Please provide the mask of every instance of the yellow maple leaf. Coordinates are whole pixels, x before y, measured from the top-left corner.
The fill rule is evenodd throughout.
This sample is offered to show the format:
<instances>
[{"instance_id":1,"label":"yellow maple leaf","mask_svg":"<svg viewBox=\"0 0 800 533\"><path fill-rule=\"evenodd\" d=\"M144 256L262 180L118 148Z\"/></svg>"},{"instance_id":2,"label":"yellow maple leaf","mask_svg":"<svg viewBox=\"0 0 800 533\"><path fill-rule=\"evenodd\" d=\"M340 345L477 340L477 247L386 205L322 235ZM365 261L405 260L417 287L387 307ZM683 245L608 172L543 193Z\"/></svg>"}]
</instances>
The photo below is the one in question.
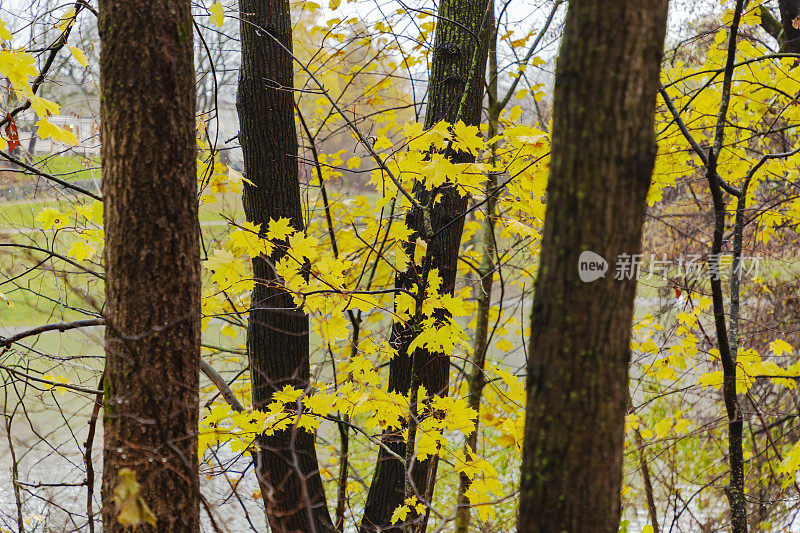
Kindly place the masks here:
<instances>
[{"instance_id":1,"label":"yellow maple leaf","mask_svg":"<svg viewBox=\"0 0 800 533\"><path fill-rule=\"evenodd\" d=\"M210 8L210 17L212 22L221 28L223 24L225 16L224 10L220 2L216 1Z\"/></svg>"},{"instance_id":2,"label":"yellow maple leaf","mask_svg":"<svg viewBox=\"0 0 800 533\"><path fill-rule=\"evenodd\" d=\"M390 139L382 135L378 137L373 146L373 150L376 151L391 149L393 145Z\"/></svg>"},{"instance_id":3,"label":"yellow maple leaf","mask_svg":"<svg viewBox=\"0 0 800 533\"><path fill-rule=\"evenodd\" d=\"M8 78L15 89L24 92L28 87L29 77L38 75L38 71L35 66L35 60L32 55L23 51L3 50L0 53L0 73Z\"/></svg>"},{"instance_id":4,"label":"yellow maple leaf","mask_svg":"<svg viewBox=\"0 0 800 533\"><path fill-rule=\"evenodd\" d=\"M268 226L267 237L272 240L283 240L294 232L294 230L289 219L285 218L281 218L277 220L271 219Z\"/></svg>"},{"instance_id":5,"label":"yellow maple leaf","mask_svg":"<svg viewBox=\"0 0 800 533\"><path fill-rule=\"evenodd\" d=\"M304 401L304 409L317 415L326 416L334 409L334 398L332 395L324 393L317 393L313 395L306 397Z\"/></svg>"},{"instance_id":6,"label":"yellow maple leaf","mask_svg":"<svg viewBox=\"0 0 800 533\"><path fill-rule=\"evenodd\" d=\"M313 262L318 258L319 254L317 248L318 242L312 237L304 235L300 232L293 234L289 239L290 254L299 261L302 256ZM270 230L272 226L270 223Z\"/></svg>"},{"instance_id":7,"label":"yellow maple leaf","mask_svg":"<svg viewBox=\"0 0 800 533\"><path fill-rule=\"evenodd\" d=\"M88 59L86 55L80 48L76 47L69 47L70 52L75 59L82 67L86 67L88 64Z\"/></svg>"},{"instance_id":8,"label":"yellow maple leaf","mask_svg":"<svg viewBox=\"0 0 800 533\"><path fill-rule=\"evenodd\" d=\"M273 403L278 404L282 407L283 404L288 403L293 404L303 395L303 391L290 385L285 385L282 390L275 392L272 397Z\"/></svg>"},{"instance_id":9,"label":"yellow maple leaf","mask_svg":"<svg viewBox=\"0 0 800 533\"><path fill-rule=\"evenodd\" d=\"M6 28L6 22L1 20L0 21L0 39L5 40L10 40L12 39L12 35L10 31Z\"/></svg>"},{"instance_id":10,"label":"yellow maple leaf","mask_svg":"<svg viewBox=\"0 0 800 533\"><path fill-rule=\"evenodd\" d=\"M463 150L475 155L481 150L485 148L483 139L477 126L469 126L460 121L453 126L453 132L456 138L454 144L455 150Z\"/></svg>"},{"instance_id":11,"label":"yellow maple leaf","mask_svg":"<svg viewBox=\"0 0 800 533\"><path fill-rule=\"evenodd\" d=\"M85 219L98 225L103 225L103 202L95 201L91 204L77 205L74 210L85 218Z\"/></svg>"},{"instance_id":12,"label":"yellow maple leaf","mask_svg":"<svg viewBox=\"0 0 800 533\"><path fill-rule=\"evenodd\" d=\"M65 32L75 23L76 15L77 15L76 10L73 6L72 8L69 8L59 20L58 24L58 28L61 33Z\"/></svg>"},{"instance_id":13,"label":"yellow maple leaf","mask_svg":"<svg viewBox=\"0 0 800 533\"><path fill-rule=\"evenodd\" d=\"M156 526L156 518L145 502L140 494L140 486L136 479L136 475L134 471L128 468L122 468L118 474L120 480L114 490L113 498L118 514L117 519L120 524L126 527L130 526L135 527L147 523L154 527Z\"/></svg>"},{"instance_id":14,"label":"yellow maple leaf","mask_svg":"<svg viewBox=\"0 0 800 533\"><path fill-rule=\"evenodd\" d=\"M80 261L90 258L94 255L95 249L91 246L86 244L84 241L78 240L73 243L68 251L68 255L75 258Z\"/></svg>"},{"instance_id":15,"label":"yellow maple leaf","mask_svg":"<svg viewBox=\"0 0 800 533\"><path fill-rule=\"evenodd\" d=\"M74 133L51 123L48 118L44 117L37 122L38 134L41 139L45 139L49 138L70 145L74 145L78 144L78 140Z\"/></svg>"},{"instance_id":16,"label":"yellow maple leaf","mask_svg":"<svg viewBox=\"0 0 800 533\"><path fill-rule=\"evenodd\" d=\"M785 456L783 461L778 469L779 473L787 474L791 475L793 480L795 474L800 466L800 442L797 442L790 452Z\"/></svg>"},{"instance_id":17,"label":"yellow maple leaf","mask_svg":"<svg viewBox=\"0 0 800 533\"><path fill-rule=\"evenodd\" d=\"M27 96L28 100L31 102L31 106L36 114L41 118L44 118L51 115L57 115L60 109L60 105L56 103L34 95L31 91Z\"/></svg>"},{"instance_id":18,"label":"yellow maple leaf","mask_svg":"<svg viewBox=\"0 0 800 533\"><path fill-rule=\"evenodd\" d=\"M792 353L793 349L791 345L784 341L779 339L771 342L769 346L773 354L779 356L785 353Z\"/></svg>"},{"instance_id":19,"label":"yellow maple leaf","mask_svg":"<svg viewBox=\"0 0 800 533\"><path fill-rule=\"evenodd\" d=\"M404 504L402 504L396 508L391 516L390 521L393 524L405 520L408 514L411 510L411 508Z\"/></svg>"},{"instance_id":20,"label":"yellow maple leaf","mask_svg":"<svg viewBox=\"0 0 800 533\"><path fill-rule=\"evenodd\" d=\"M66 227L68 218L68 214L59 211L51 207L43 209L37 216L36 219L42 225L42 229L47 230L52 228L57 230Z\"/></svg>"},{"instance_id":21,"label":"yellow maple leaf","mask_svg":"<svg viewBox=\"0 0 800 533\"><path fill-rule=\"evenodd\" d=\"M657 437L661 438L668 434L672 427L672 420L668 418L662 420L655 425L655 429Z\"/></svg>"},{"instance_id":22,"label":"yellow maple leaf","mask_svg":"<svg viewBox=\"0 0 800 533\"><path fill-rule=\"evenodd\" d=\"M714 371L712 372L703 374L698 380L698 384L704 388L711 387L717 388L721 387L723 379L722 372L720 371Z\"/></svg>"},{"instance_id":23,"label":"yellow maple leaf","mask_svg":"<svg viewBox=\"0 0 800 533\"><path fill-rule=\"evenodd\" d=\"M465 495L469 500L470 504L474 506L481 520L487 520L495 516L495 512L493 508L489 503L491 499L488 493L493 492L499 495L502 493L502 487L496 479L487 478L486 480L476 479L472 480Z\"/></svg>"}]
</instances>

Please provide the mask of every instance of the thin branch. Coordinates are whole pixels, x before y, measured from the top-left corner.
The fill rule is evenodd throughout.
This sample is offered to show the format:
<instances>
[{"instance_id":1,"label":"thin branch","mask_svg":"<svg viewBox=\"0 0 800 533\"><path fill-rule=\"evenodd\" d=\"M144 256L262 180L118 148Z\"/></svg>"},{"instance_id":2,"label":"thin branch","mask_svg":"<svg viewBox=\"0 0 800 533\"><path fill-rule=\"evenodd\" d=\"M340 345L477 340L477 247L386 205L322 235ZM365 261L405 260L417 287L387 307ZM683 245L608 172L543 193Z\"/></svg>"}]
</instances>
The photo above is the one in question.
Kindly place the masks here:
<instances>
[{"instance_id":1,"label":"thin branch","mask_svg":"<svg viewBox=\"0 0 800 533\"><path fill-rule=\"evenodd\" d=\"M7 152L0 150L0 157L1 157L30 172L74 191L79 192L94 199L102 202L102 197L86 189L68 182L50 174L42 171L16 158Z\"/></svg>"},{"instance_id":2,"label":"thin branch","mask_svg":"<svg viewBox=\"0 0 800 533\"><path fill-rule=\"evenodd\" d=\"M88 319L84 320L79 320L71 322L65 322L46 324L27 330L18 333L6 338L0 337L0 347L6 347L28 337L34 336L46 332L56 330L60 332L64 332L70 330L79 328L103 325L105 324L105 319Z\"/></svg>"},{"instance_id":3,"label":"thin branch","mask_svg":"<svg viewBox=\"0 0 800 533\"><path fill-rule=\"evenodd\" d=\"M31 92L34 96L43 83L49 70L53 64L56 57L61 50L66 44L71 31L78 16L84 6L97 15L97 11L89 7L88 3L84 0L78 0L74 5L74 15L72 24L68 24L56 42L48 48L50 52L38 75L31 85ZM26 102L8 113L0 122L0 128L6 124L19 113L27 109L31 106L31 101L27 100Z\"/></svg>"},{"instance_id":4,"label":"thin branch","mask_svg":"<svg viewBox=\"0 0 800 533\"><path fill-rule=\"evenodd\" d=\"M13 247L25 249L47 253L50 256L55 257L99 279L103 280L104 276L81 265L77 262L67 257L47 249L35 246L13 243L0 243L0 247ZM7 282L0 283L0 284L1 285Z\"/></svg>"},{"instance_id":5,"label":"thin branch","mask_svg":"<svg viewBox=\"0 0 800 533\"><path fill-rule=\"evenodd\" d=\"M245 410L236 397L232 390L224 379L211 365L201 358L200 361L200 367L203 372L214 384L220 392L225 400L236 412L241 412Z\"/></svg>"},{"instance_id":6,"label":"thin branch","mask_svg":"<svg viewBox=\"0 0 800 533\"><path fill-rule=\"evenodd\" d=\"M558 9L565 0L556 0L542 28L521 62L521 65L526 65L535 52L541 40L545 34L553 20ZM504 109L512 97L520 79L523 78L521 74L515 78L512 84L499 104L500 109Z\"/></svg>"},{"instance_id":7,"label":"thin branch","mask_svg":"<svg viewBox=\"0 0 800 533\"><path fill-rule=\"evenodd\" d=\"M61 387L83 393L93 394L94 395L101 394L104 392L99 390L65 383L61 383L37 377L20 371L4 365L0 364L0 369L4 370L14 375L24 379L41 383L55 387Z\"/></svg>"}]
</instances>

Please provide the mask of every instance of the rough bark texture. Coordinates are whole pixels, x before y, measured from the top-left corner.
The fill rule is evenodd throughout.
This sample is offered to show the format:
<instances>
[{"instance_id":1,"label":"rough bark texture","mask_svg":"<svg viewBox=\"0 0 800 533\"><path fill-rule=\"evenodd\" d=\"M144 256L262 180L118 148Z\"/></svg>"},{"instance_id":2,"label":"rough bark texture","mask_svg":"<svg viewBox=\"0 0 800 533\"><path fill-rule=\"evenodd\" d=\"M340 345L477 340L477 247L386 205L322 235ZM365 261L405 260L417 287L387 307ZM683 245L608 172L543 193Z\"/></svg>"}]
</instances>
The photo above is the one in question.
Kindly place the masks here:
<instances>
[{"instance_id":1,"label":"rough bark texture","mask_svg":"<svg viewBox=\"0 0 800 533\"><path fill-rule=\"evenodd\" d=\"M488 43L486 36L487 0L445 0L440 3L431 68L428 105L425 118L425 127L429 128L441 121L454 123L460 120L469 125L480 124ZM444 186L432 194L441 194L441 201L429 211L434 235L429 240L424 234L423 211L415 207L406 216L406 225L415 232L410 238L413 243L418 236L428 240L427 261L430 269L438 269L442 280L442 293L452 294L454 290L458 256L467 202L454 188ZM412 383L412 364L418 378L418 385L425 387L429 394L447 395L449 376L449 356L421 350L409 355L408 348L419 325L410 322L393 324L390 342L399 352L390 363L389 391L408 393ZM400 531L401 525L390 525L391 514L404 500L407 477L405 464L381 448L369 492L361 526L361 531ZM410 481L420 501L430 501L435 483L437 458L414 463ZM382 442L400 457L406 457L406 443L397 431L382 435ZM408 289L426 276L412 268L397 276L395 282L396 287ZM420 205L427 205L432 195L419 184L415 187L414 194ZM453 154L454 162L465 162L470 160L466 154ZM420 527L424 531L424 520Z\"/></svg>"},{"instance_id":2,"label":"rough bark texture","mask_svg":"<svg viewBox=\"0 0 800 533\"><path fill-rule=\"evenodd\" d=\"M195 90L190 2L183 0L142 1L100 0L102 152L106 278L106 365L104 385L104 454L102 488L103 531L123 531L113 499L120 468L132 468L141 487L140 496L155 514L157 527L146 526L136 531L199 531L198 448L198 376L200 349L200 268L198 207L196 177Z\"/></svg>"},{"instance_id":3,"label":"rough bark texture","mask_svg":"<svg viewBox=\"0 0 800 533\"><path fill-rule=\"evenodd\" d=\"M556 77L551 165L541 263L533 307L527 383L528 392L518 532L560 532L565 531L616 532L619 526L622 453L628 386L629 345L636 280L615 281L614 275L618 255L639 253L645 203L655 157L654 122L655 98L666 24L667 0L570 0ZM587 284L578 277L578 257L586 249L602 255L610 264L606 277Z\"/></svg>"},{"instance_id":4,"label":"rough bark texture","mask_svg":"<svg viewBox=\"0 0 800 533\"><path fill-rule=\"evenodd\" d=\"M800 29L793 27L793 21L800 16L800 0L779 0L779 7L781 19L781 24L783 29L781 43L781 51L789 53L800 53Z\"/></svg>"},{"instance_id":5,"label":"rough bark texture","mask_svg":"<svg viewBox=\"0 0 800 533\"><path fill-rule=\"evenodd\" d=\"M303 230L303 224L298 176L298 148L293 105L293 61L288 51L293 50L289 0L240 0L242 57L237 102L246 176L254 185L245 185L243 199L246 218L266 231L270 219L288 218L296 230ZM254 276L258 282L253 291L247 336L247 345L250 361L254 407L261 408L269 403L274 392L289 384L302 390L309 386L309 318L293 303L292 296L277 286L277 277L271 265L281 257L281 250L277 247L269 261L260 257L253 260ZM259 438L261 462L257 467L268 520L273 531L333 531L319 472L313 434L300 430L288 430Z\"/></svg>"},{"instance_id":6,"label":"rough bark texture","mask_svg":"<svg viewBox=\"0 0 800 533\"><path fill-rule=\"evenodd\" d=\"M767 6L761 5L759 9L761 17L761 26L763 30L777 41L779 45L782 43L782 32L783 30L781 22L777 19L775 17Z\"/></svg>"}]
</instances>

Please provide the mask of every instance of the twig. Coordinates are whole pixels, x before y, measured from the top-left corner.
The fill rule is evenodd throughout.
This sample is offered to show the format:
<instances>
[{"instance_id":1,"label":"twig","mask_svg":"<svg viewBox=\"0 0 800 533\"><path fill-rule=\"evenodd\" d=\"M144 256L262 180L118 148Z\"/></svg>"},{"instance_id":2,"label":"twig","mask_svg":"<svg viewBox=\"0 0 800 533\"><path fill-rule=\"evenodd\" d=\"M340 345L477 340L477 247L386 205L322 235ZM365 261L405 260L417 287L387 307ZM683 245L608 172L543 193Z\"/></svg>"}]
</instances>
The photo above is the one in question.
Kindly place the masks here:
<instances>
[{"instance_id":1,"label":"twig","mask_svg":"<svg viewBox=\"0 0 800 533\"><path fill-rule=\"evenodd\" d=\"M49 331L56 330L60 332L64 332L70 330L85 327L97 326L105 324L105 319L88 319L71 322L65 322L46 324L27 330L18 333L10 337L4 338L0 337L0 347L5 347L17 342L25 338L37 335Z\"/></svg>"}]
</instances>

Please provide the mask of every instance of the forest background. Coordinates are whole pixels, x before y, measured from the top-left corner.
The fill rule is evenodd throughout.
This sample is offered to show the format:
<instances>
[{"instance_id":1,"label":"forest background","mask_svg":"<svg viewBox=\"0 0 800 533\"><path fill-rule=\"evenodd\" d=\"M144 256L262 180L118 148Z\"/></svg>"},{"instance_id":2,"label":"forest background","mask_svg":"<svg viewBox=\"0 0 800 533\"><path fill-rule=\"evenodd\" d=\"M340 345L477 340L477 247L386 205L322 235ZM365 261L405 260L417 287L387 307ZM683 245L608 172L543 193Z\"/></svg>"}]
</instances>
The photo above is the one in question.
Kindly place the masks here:
<instances>
[{"instance_id":1,"label":"forest background","mask_svg":"<svg viewBox=\"0 0 800 533\"><path fill-rule=\"evenodd\" d=\"M198 433L204 530L260 531L277 519L267 500L286 513L304 497L318 504L312 521L350 532L364 526L364 515L387 527L410 522L438 531L506 531L517 520L532 306L545 214L555 69L568 2L538 1L420 3L331 0L327 6L308 1L288 3L288 27L265 25L286 39L265 39L232 2L193 3L197 170L202 267L202 371ZM623 531L793 530L798 509L798 319L797 223L800 210L796 179L800 33L800 2L672 2L655 117L658 149L647 205L641 257L624 264L609 256L607 277L637 275L621 498ZM12 531L93 530L100 525L103 434L100 411L105 353L104 223L100 141L100 48L96 5L47 1L0 4L3 164L0 174L0 350L5 442L0 464L9 477L0 486L0 526ZM308 316L310 325L273 342L287 353L258 360L251 306L279 278L284 308L299 306ZM310 488L311 495L284 502L269 493L254 441L272 438L313 451L313 465L296 465L281 479L289 499ZM274 102L247 101L243 74L270 67L241 60L249 43L282 55L284 81L269 77ZM247 169L248 156L267 144L289 153L296 138L296 156L282 162L265 153L266 169L283 168L290 195L259 187L258 171ZM436 32L455 32L470 52L437 72L434 57ZM259 105L290 106L292 124L273 122L261 138L244 134L265 126L250 121ZM257 379L293 358L267 395ZM464 91L447 88L453 72L469 80ZM429 367L416 367L407 354L418 350L429 358ZM272 274L257 271L260 256L273 258ZM425 235L426 213L434 218L436 240ZM160 154L172 149L145 131ZM145 523L150 511L138 510L130 520ZM419 483L404 482L403 465ZM279 203L287 211L264 218Z\"/></svg>"}]
</instances>

